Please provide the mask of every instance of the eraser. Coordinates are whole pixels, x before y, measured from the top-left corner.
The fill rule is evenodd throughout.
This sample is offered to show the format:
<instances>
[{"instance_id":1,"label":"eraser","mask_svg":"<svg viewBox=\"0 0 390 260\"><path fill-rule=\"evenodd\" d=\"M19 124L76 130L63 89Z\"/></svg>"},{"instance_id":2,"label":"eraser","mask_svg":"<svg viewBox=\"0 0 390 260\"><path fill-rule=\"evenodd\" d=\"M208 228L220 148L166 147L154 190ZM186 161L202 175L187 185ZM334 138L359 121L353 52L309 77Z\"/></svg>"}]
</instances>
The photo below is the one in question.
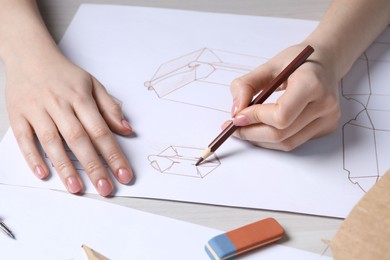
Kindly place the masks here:
<instances>
[{"instance_id":1,"label":"eraser","mask_svg":"<svg viewBox=\"0 0 390 260\"><path fill-rule=\"evenodd\" d=\"M205 247L205 249L210 258L214 260L225 259L230 259L238 255L268 244L276 241L282 238L284 234L284 230L280 224L273 218L267 218L241 227L217 236L209 240Z\"/></svg>"}]
</instances>

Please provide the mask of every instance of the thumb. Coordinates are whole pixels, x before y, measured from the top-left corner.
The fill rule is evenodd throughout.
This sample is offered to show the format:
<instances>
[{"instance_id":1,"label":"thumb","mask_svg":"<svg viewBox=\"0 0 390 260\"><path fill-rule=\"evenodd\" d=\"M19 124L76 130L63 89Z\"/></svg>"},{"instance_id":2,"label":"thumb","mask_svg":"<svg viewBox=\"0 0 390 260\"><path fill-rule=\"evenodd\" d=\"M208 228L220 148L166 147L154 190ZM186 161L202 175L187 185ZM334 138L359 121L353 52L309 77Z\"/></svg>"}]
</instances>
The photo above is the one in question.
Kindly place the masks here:
<instances>
[{"instance_id":1,"label":"thumb","mask_svg":"<svg viewBox=\"0 0 390 260\"><path fill-rule=\"evenodd\" d=\"M254 96L258 93L272 81L274 74L273 72L274 70L270 63L266 63L259 66L250 72L236 79L231 83L230 90L233 97L233 105L231 111L231 116L234 117L242 110L247 107L252 100Z\"/></svg>"},{"instance_id":2,"label":"thumb","mask_svg":"<svg viewBox=\"0 0 390 260\"><path fill-rule=\"evenodd\" d=\"M254 124L263 123L268 124L273 121L272 120L273 111L275 111L277 104L273 103L269 103L265 104L259 104L248 107L244 109L238 114L233 118L233 124L237 126L246 126Z\"/></svg>"}]
</instances>

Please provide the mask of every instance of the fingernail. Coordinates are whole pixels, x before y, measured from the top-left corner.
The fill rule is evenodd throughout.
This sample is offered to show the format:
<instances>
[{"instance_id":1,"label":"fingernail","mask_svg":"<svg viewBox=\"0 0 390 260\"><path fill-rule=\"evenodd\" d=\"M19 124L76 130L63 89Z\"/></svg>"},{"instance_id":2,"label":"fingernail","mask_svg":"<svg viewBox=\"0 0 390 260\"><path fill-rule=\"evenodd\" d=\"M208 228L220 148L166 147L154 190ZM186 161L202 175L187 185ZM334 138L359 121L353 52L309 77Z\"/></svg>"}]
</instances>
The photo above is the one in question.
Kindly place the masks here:
<instances>
[{"instance_id":1,"label":"fingernail","mask_svg":"<svg viewBox=\"0 0 390 260\"><path fill-rule=\"evenodd\" d=\"M239 115L234 118L233 119L233 124L237 126L245 126L249 124L249 120L248 120L247 116L243 115Z\"/></svg>"},{"instance_id":2,"label":"fingernail","mask_svg":"<svg viewBox=\"0 0 390 260\"><path fill-rule=\"evenodd\" d=\"M47 174L42 166L39 165L35 167L34 172L36 176L40 179L43 179L47 177Z\"/></svg>"},{"instance_id":3,"label":"fingernail","mask_svg":"<svg viewBox=\"0 0 390 260\"><path fill-rule=\"evenodd\" d=\"M73 176L69 177L66 180L68 191L72 193L77 193L81 191L82 190L82 186L79 181L77 177Z\"/></svg>"},{"instance_id":4,"label":"fingernail","mask_svg":"<svg viewBox=\"0 0 390 260\"><path fill-rule=\"evenodd\" d=\"M124 118L121 122L123 127L124 127L129 130L132 131L132 127L130 126L129 122L127 122Z\"/></svg>"},{"instance_id":5,"label":"fingernail","mask_svg":"<svg viewBox=\"0 0 390 260\"><path fill-rule=\"evenodd\" d=\"M97 183L97 189L100 195L104 196L108 196L112 191L113 188L112 187L110 183L107 179L100 179Z\"/></svg>"},{"instance_id":6,"label":"fingernail","mask_svg":"<svg viewBox=\"0 0 390 260\"><path fill-rule=\"evenodd\" d=\"M231 115L233 118L236 114L238 109L238 101L239 100L235 99L234 98L232 107L231 111Z\"/></svg>"},{"instance_id":7,"label":"fingernail","mask_svg":"<svg viewBox=\"0 0 390 260\"><path fill-rule=\"evenodd\" d=\"M127 169L126 168L122 168L118 170L118 179L122 184L126 184L130 182L133 176L131 172Z\"/></svg>"}]
</instances>

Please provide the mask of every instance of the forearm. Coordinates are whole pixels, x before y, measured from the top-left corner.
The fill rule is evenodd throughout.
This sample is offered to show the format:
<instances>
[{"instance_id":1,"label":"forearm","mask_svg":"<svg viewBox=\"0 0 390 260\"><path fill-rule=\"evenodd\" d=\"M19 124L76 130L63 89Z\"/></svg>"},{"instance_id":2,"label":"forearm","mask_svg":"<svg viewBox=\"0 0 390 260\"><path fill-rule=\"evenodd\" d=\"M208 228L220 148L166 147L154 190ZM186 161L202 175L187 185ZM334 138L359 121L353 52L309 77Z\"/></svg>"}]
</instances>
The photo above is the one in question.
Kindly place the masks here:
<instances>
[{"instance_id":1,"label":"forearm","mask_svg":"<svg viewBox=\"0 0 390 260\"><path fill-rule=\"evenodd\" d=\"M309 36L306 41L324 51L330 59L330 64L334 68L337 73L337 78L340 79L348 72L354 62L364 51L379 35L390 23L390 0L334 0L318 26Z\"/></svg>"},{"instance_id":2,"label":"forearm","mask_svg":"<svg viewBox=\"0 0 390 260\"><path fill-rule=\"evenodd\" d=\"M33 61L37 59L42 59L49 50L53 50L55 53L59 52L55 42L51 37L42 20L35 1L33 0L0 0L0 56L7 66L23 60Z\"/></svg>"}]
</instances>

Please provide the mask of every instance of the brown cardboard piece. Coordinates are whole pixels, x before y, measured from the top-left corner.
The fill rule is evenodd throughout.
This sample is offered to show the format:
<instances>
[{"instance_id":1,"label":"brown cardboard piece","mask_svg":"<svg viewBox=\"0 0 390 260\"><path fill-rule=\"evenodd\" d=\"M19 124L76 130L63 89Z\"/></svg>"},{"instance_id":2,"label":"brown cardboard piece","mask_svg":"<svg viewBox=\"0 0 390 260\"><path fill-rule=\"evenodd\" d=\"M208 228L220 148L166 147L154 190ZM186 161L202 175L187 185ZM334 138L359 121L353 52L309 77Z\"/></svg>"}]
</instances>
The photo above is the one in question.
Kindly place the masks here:
<instances>
[{"instance_id":1,"label":"brown cardboard piece","mask_svg":"<svg viewBox=\"0 0 390 260\"><path fill-rule=\"evenodd\" d=\"M335 260L357 260L361 259L368 260L375 260L390 259L390 169L377 183L377 184L368 191L353 209L344 221L330 243Z\"/></svg>"}]
</instances>

